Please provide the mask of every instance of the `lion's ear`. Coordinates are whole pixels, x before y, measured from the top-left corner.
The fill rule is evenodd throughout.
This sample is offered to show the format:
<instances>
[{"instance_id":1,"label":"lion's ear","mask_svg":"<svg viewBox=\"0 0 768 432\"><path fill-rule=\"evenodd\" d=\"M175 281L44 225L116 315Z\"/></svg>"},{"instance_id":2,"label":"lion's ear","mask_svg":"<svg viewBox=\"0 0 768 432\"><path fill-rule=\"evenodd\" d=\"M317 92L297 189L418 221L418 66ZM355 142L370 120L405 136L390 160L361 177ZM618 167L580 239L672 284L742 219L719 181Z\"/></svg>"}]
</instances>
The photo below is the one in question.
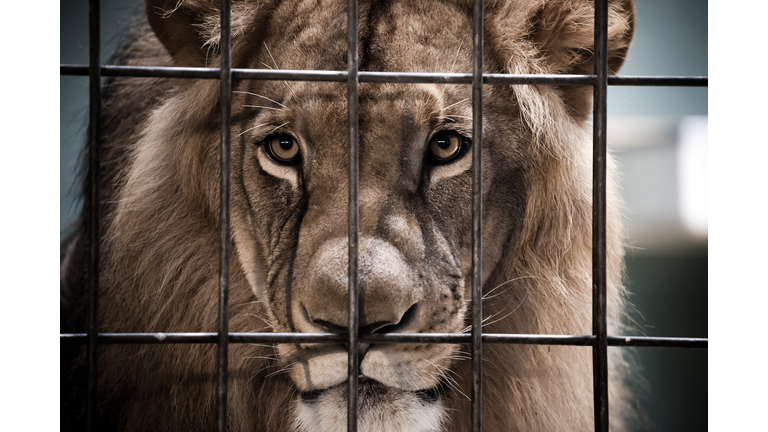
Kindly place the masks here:
<instances>
[{"instance_id":1,"label":"lion's ear","mask_svg":"<svg viewBox=\"0 0 768 432\"><path fill-rule=\"evenodd\" d=\"M557 0L545 2L529 18L530 27L529 36L542 59L553 73L592 73L594 65L593 55L594 49L594 10L592 1L564 1ZM623 63L634 33L634 6L632 0L609 1L608 32L608 61L609 73L617 73Z\"/></svg>"},{"instance_id":2,"label":"lion's ear","mask_svg":"<svg viewBox=\"0 0 768 432\"><path fill-rule=\"evenodd\" d=\"M149 24L157 37L170 54L177 66L203 66L205 62L205 53L203 49L204 42L196 27L201 21L200 11L194 3L176 0L146 0L144 3Z\"/></svg>"},{"instance_id":3,"label":"lion's ear","mask_svg":"<svg viewBox=\"0 0 768 432\"><path fill-rule=\"evenodd\" d=\"M220 31L220 0L145 0L146 13L152 29L157 37L168 51L177 66L198 67L219 66L210 62L219 54ZM272 12L280 0L231 0L232 66L236 67L237 62L244 59L249 46L257 47L269 20Z\"/></svg>"},{"instance_id":4,"label":"lion's ear","mask_svg":"<svg viewBox=\"0 0 768 432\"><path fill-rule=\"evenodd\" d=\"M512 73L555 74L592 74L594 69L594 0L541 0L533 2L489 2L488 11L486 37L490 39L492 52L506 72ZM608 31L608 61L609 73L617 73L624 61L634 33L635 12L632 0L611 0L609 4ZM581 121L589 116L591 88L579 87L561 87L562 98L575 118Z\"/></svg>"},{"instance_id":5,"label":"lion's ear","mask_svg":"<svg viewBox=\"0 0 768 432\"><path fill-rule=\"evenodd\" d=\"M180 66L199 67L210 66L210 61L219 53L220 29L220 0L145 0L146 13L152 29L157 37L172 56L176 65ZM232 57L234 63L244 45L241 41L243 35L249 34L252 39L254 27L263 27L269 16L269 11L273 9L276 0L231 0L231 11Z\"/></svg>"},{"instance_id":6,"label":"lion's ear","mask_svg":"<svg viewBox=\"0 0 768 432\"><path fill-rule=\"evenodd\" d=\"M169 0L145 0L145 5L148 21L155 34L170 54L177 66L194 67L205 66L206 53L204 46L206 42L199 30L207 16L219 11L212 6L219 2L211 2L207 4L197 1Z\"/></svg>"}]
</instances>

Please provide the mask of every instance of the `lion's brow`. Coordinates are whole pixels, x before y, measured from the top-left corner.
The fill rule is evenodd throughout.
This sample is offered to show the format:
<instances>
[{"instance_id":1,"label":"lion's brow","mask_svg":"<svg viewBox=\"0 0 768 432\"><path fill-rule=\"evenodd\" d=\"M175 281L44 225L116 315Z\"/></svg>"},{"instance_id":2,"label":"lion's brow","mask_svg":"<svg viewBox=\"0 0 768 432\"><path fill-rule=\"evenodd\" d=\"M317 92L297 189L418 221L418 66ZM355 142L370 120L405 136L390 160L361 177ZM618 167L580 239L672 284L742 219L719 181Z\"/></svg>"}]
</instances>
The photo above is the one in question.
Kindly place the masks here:
<instances>
[{"instance_id":1,"label":"lion's brow","mask_svg":"<svg viewBox=\"0 0 768 432\"><path fill-rule=\"evenodd\" d=\"M244 91L233 91L233 93L247 94L250 95L262 98L268 100L285 108L287 108L287 106L281 103L269 98L265 96L250 92Z\"/></svg>"}]
</instances>

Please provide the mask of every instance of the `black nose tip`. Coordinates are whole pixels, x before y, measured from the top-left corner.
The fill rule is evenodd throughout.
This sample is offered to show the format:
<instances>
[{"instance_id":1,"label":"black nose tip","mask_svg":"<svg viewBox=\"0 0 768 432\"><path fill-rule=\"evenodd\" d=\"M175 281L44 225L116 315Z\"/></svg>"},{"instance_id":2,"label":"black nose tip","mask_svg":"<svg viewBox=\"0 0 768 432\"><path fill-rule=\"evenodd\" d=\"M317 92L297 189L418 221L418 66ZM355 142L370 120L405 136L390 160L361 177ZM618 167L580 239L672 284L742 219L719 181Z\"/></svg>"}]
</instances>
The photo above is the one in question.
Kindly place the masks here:
<instances>
[{"instance_id":1,"label":"black nose tip","mask_svg":"<svg viewBox=\"0 0 768 432\"><path fill-rule=\"evenodd\" d=\"M413 321L415 317L418 305L413 303L400 318L398 322L382 321L375 322L359 326L358 329L359 334L388 333L397 333L409 326ZM303 307L304 312L307 318L317 327L328 333L337 333L344 334L348 333L348 327L340 325L321 319L311 318L305 308Z\"/></svg>"},{"instance_id":2,"label":"black nose tip","mask_svg":"<svg viewBox=\"0 0 768 432\"><path fill-rule=\"evenodd\" d=\"M400 332L409 326L413 321L415 317L417 309L417 304L412 304L401 317L398 322L377 322L359 327L359 331L361 334L370 333L396 333Z\"/></svg>"}]
</instances>

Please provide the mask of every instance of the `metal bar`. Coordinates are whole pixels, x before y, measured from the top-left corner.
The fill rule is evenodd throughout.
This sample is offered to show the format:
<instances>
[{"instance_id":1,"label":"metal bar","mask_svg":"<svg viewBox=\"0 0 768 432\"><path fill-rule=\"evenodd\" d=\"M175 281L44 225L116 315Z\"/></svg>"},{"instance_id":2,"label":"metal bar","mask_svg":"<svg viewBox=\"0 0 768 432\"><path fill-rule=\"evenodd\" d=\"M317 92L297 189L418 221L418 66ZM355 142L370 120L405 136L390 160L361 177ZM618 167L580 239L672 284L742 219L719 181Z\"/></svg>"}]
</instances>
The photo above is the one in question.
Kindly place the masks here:
<instances>
[{"instance_id":1,"label":"metal bar","mask_svg":"<svg viewBox=\"0 0 768 432\"><path fill-rule=\"evenodd\" d=\"M219 333L103 333L98 335L99 344L187 344L192 343L217 344L219 340ZM347 343L347 336L343 334L325 333L228 333L228 343L340 343ZM62 345L82 345L88 342L85 334L62 334L60 341Z\"/></svg>"},{"instance_id":2,"label":"metal bar","mask_svg":"<svg viewBox=\"0 0 768 432\"><path fill-rule=\"evenodd\" d=\"M708 338L686 338L660 337L608 336L608 346L631 347L650 347L673 348L708 348Z\"/></svg>"},{"instance_id":3,"label":"metal bar","mask_svg":"<svg viewBox=\"0 0 768 432\"><path fill-rule=\"evenodd\" d=\"M220 79L220 69L216 68L124 66L112 65L102 65L101 76L174 78L193 79ZM592 86L596 84L596 75L521 74L483 74L483 85L527 85ZM275 80L341 82L347 82L347 71L274 70L250 69L232 69L232 80ZM472 74L444 73L366 72L358 71L358 82L383 83L425 83L448 84L472 84ZM704 76L608 76L608 86L657 86L708 87L708 77ZM89 67L85 65L60 64L60 75L89 75Z\"/></svg>"},{"instance_id":4,"label":"metal bar","mask_svg":"<svg viewBox=\"0 0 768 432\"><path fill-rule=\"evenodd\" d=\"M592 317L593 333L596 337L596 343L593 347L593 382L595 430L601 432L608 432L609 423L608 390L606 291L606 149L607 53L607 25L608 7L607 0L596 0L595 6L594 42L595 46L595 70L597 82L594 88L593 137L593 195L592 218L592 294L593 306Z\"/></svg>"},{"instance_id":5,"label":"metal bar","mask_svg":"<svg viewBox=\"0 0 768 432\"><path fill-rule=\"evenodd\" d=\"M513 85L517 84L532 85L595 85L595 75L567 75L545 74L482 74L482 84L495 85ZM360 72L360 82L383 83L426 83L449 84L473 84L473 74L449 73L415 73L393 72Z\"/></svg>"},{"instance_id":6,"label":"metal bar","mask_svg":"<svg viewBox=\"0 0 768 432\"><path fill-rule=\"evenodd\" d=\"M471 423L473 432L480 432L482 428L482 153L483 143L482 136L483 114L483 57L484 53L483 0L475 0L473 8L472 87L473 129L472 166L472 226L473 230L472 247L472 299L471 318L472 322L471 341L472 382L471 399Z\"/></svg>"},{"instance_id":7,"label":"metal bar","mask_svg":"<svg viewBox=\"0 0 768 432\"><path fill-rule=\"evenodd\" d=\"M221 0L220 22L221 32L219 45L221 58L220 81L220 214L220 254L219 287L218 334L217 370L217 426L219 432L227 432L228 357L230 258L230 198L231 136L231 86L232 82L231 61L230 0Z\"/></svg>"},{"instance_id":8,"label":"metal bar","mask_svg":"<svg viewBox=\"0 0 768 432\"><path fill-rule=\"evenodd\" d=\"M708 77L704 76L608 76L608 86L672 86L695 87L708 87Z\"/></svg>"},{"instance_id":9,"label":"metal bar","mask_svg":"<svg viewBox=\"0 0 768 432\"><path fill-rule=\"evenodd\" d=\"M100 249L100 149L101 127L101 95L100 88L101 84L100 65L100 0L89 0L89 7L89 127L89 216L88 223L90 247L89 267L88 340L87 350L86 431L94 431L98 429L97 420L98 340Z\"/></svg>"},{"instance_id":10,"label":"metal bar","mask_svg":"<svg viewBox=\"0 0 768 432\"><path fill-rule=\"evenodd\" d=\"M112 344L174 344L197 343L214 344L218 342L218 333L99 333L98 340L99 345ZM229 343L347 343L347 335L333 333L229 333ZM483 333L481 343L504 344L526 344L576 346L595 346L597 338L593 335L540 335L518 334L499 334ZM366 343L427 343L466 344L471 343L471 334L421 333L392 333L388 334L359 334L359 342ZM653 337L637 336L608 336L608 346L627 347L690 348L708 348L708 338ZM88 344L88 333L76 334L60 334L60 344L67 346Z\"/></svg>"},{"instance_id":11,"label":"metal bar","mask_svg":"<svg viewBox=\"0 0 768 432\"><path fill-rule=\"evenodd\" d=\"M101 70L102 76L121 77L148 77L171 78L208 79L220 79L220 68L173 67L135 66L113 65L102 65ZM88 75L87 66L75 64L60 64L60 74L72 76L83 75Z\"/></svg>"},{"instance_id":12,"label":"metal bar","mask_svg":"<svg viewBox=\"0 0 768 432\"><path fill-rule=\"evenodd\" d=\"M358 55L358 7L357 0L348 0L347 7L347 78L349 142L348 191L348 261L349 318L348 325L348 397L347 426L348 432L356 432L358 418L359 333L358 323L359 303L358 253L359 209L359 119L358 74L359 70Z\"/></svg>"}]
</instances>

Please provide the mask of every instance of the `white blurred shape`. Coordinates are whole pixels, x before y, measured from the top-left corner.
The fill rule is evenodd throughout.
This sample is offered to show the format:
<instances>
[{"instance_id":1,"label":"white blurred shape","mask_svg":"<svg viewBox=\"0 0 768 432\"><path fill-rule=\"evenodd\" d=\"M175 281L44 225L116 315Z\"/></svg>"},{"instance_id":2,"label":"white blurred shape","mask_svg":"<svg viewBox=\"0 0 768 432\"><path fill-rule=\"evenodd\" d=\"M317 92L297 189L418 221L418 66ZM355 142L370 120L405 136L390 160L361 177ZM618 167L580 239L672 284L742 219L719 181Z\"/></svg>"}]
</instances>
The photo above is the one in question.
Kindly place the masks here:
<instances>
[{"instance_id":1,"label":"white blurred shape","mask_svg":"<svg viewBox=\"0 0 768 432\"><path fill-rule=\"evenodd\" d=\"M678 170L677 168L679 198L678 203L678 210L684 227L696 236L706 237L708 233L708 179L707 175L708 157L708 116L689 116L681 118L678 128Z\"/></svg>"}]
</instances>

